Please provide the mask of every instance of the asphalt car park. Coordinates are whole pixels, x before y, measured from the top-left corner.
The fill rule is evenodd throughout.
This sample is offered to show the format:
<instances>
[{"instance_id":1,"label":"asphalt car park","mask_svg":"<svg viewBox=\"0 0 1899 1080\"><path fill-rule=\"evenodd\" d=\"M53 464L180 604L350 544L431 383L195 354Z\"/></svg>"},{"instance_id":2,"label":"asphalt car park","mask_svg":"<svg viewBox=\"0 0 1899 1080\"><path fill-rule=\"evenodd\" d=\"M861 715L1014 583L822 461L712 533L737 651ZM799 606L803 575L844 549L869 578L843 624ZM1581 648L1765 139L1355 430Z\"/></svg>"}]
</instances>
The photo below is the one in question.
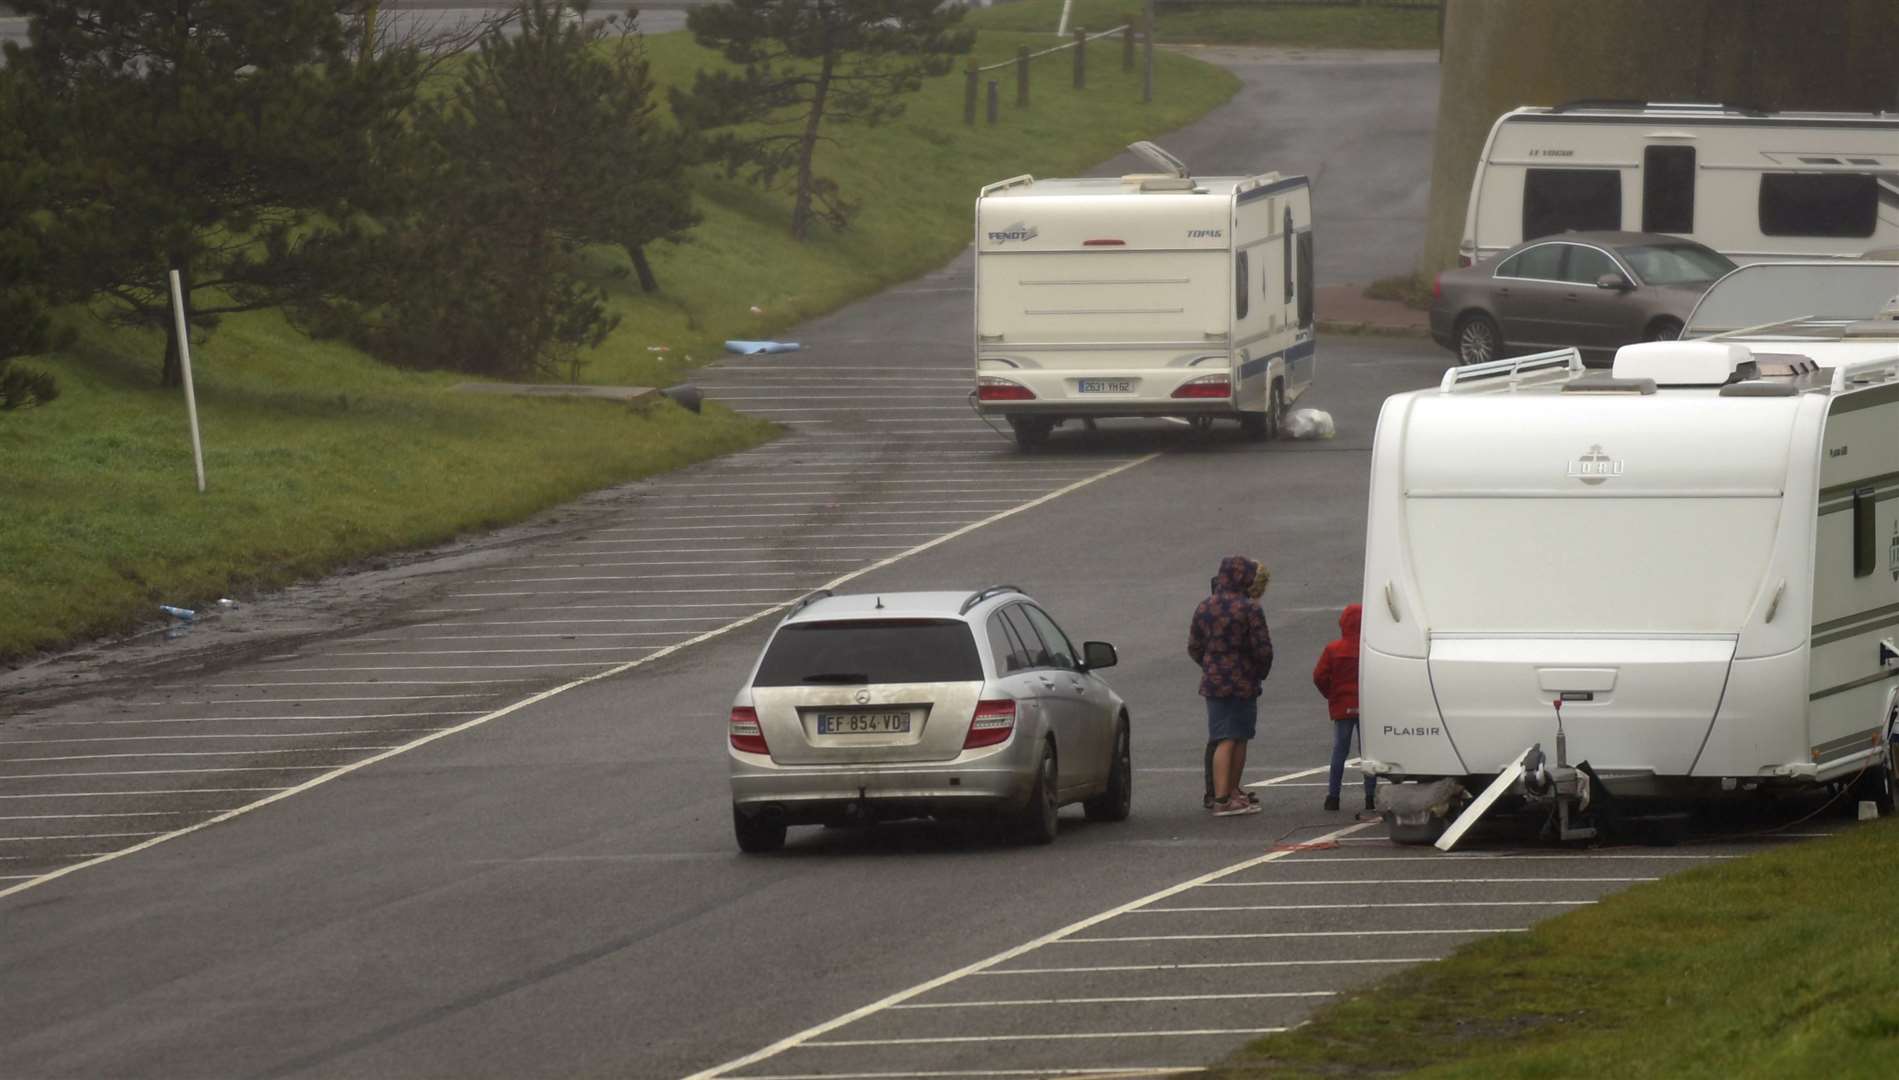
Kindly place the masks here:
<instances>
[{"instance_id":1,"label":"asphalt car park","mask_svg":"<svg viewBox=\"0 0 1899 1080\"><path fill-rule=\"evenodd\" d=\"M725 362L698 377L711 397L786 425L783 441L627 489L609 511L474 562L444 560L372 628L320 636L212 670L176 669L0 719L0 875L0 1070L21 1075L845 1076L1188 1072L1346 990L1479 937L1510 932L1630 884L1751 849L1745 844L1571 852L1503 845L1452 854L1389 846L1374 827L1337 835L1338 847L1277 849L1355 827L1319 808L1331 728L1305 673L1359 589L1370 426L1385 395L1436 382L1447 358L1419 339L1322 337L1315 404L1338 418L1336 440L1258 444L1149 421L1057 433L1044 452L1026 456L968 411L968 265L965 261L796 330L804 352ZM914 823L799 831L779 853L751 858L733 849L725 745L730 700L782 606L811 589L977 588L1000 579L1031 589L1077 638L1115 641L1114 685L1134 711L1134 807L1127 823L1097 826L1069 808L1054 846L1021 847ZM1319 175L1320 279L1370 280L1422 230L1422 195L1405 170L1378 166L1425 153L1436 75L1429 56L1304 58L1246 57L1240 98L1167 144L1200 167L1243 169L1263 155ZM1260 556L1276 573L1264 603L1279 651L1250 772L1266 812L1213 821L1200 806L1204 721L1183 647L1187 617L1222 555Z\"/></svg>"}]
</instances>

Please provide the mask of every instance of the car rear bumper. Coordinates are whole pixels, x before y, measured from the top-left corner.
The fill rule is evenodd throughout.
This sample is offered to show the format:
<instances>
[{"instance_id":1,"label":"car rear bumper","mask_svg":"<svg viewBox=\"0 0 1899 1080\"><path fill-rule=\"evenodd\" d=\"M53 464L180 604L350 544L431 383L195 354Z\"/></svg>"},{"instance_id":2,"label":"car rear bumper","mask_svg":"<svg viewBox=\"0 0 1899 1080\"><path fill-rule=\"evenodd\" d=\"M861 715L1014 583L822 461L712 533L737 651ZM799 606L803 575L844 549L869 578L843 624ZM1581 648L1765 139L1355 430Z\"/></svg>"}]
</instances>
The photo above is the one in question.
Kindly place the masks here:
<instances>
[{"instance_id":1,"label":"car rear bumper","mask_svg":"<svg viewBox=\"0 0 1899 1080\"><path fill-rule=\"evenodd\" d=\"M1034 781L1035 762L1016 763L1014 754L990 755L973 762L872 766L781 766L767 762L761 765L734 755L730 776L733 802L741 811L765 814L791 824L917 816L978 816L1025 804Z\"/></svg>"}]
</instances>

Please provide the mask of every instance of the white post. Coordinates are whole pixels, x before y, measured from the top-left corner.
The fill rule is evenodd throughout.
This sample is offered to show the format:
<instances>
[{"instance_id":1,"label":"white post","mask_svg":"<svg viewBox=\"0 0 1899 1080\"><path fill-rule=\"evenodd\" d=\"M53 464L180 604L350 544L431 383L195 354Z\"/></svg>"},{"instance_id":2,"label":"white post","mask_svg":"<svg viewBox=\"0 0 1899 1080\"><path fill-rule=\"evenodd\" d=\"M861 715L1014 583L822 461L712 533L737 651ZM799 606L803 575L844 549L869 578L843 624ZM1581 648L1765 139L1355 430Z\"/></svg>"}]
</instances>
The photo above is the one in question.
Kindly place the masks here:
<instances>
[{"instance_id":1,"label":"white post","mask_svg":"<svg viewBox=\"0 0 1899 1080\"><path fill-rule=\"evenodd\" d=\"M188 334L179 272L174 268L169 273L175 328L182 370L196 474L197 490L203 494L206 489L205 474L189 352Z\"/></svg>"},{"instance_id":2,"label":"white post","mask_svg":"<svg viewBox=\"0 0 1899 1080\"><path fill-rule=\"evenodd\" d=\"M1058 37L1067 35L1072 4L1073 0L1064 0L1058 26L1055 32Z\"/></svg>"}]
</instances>

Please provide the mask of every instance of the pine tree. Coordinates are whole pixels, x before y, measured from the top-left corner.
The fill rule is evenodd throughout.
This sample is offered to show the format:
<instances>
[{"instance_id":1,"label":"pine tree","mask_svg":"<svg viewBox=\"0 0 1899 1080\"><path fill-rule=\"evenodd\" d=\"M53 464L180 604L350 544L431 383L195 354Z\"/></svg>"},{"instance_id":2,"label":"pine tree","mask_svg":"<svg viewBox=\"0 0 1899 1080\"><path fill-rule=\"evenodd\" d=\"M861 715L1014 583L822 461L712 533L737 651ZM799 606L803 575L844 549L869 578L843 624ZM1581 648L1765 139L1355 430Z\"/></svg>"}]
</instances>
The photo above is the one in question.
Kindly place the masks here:
<instances>
[{"instance_id":1,"label":"pine tree","mask_svg":"<svg viewBox=\"0 0 1899 1080\"><path fill-rule=\"evenodd\" d=\"M542 375L564 368L572 376L585 350L597 346L617 324L579 256L587 244L622 245L640 262L643 245L681 238L696 218L682 174L686 163L682 139L655 118L650 77L632 21L587 20L588 4L522 0L513 33L489 32L461 71L452 92L420 108L415 125L423 147L414 188L427 198L384 221L362 261L380 273L342 315L354 336L378 356L410 366L452 368L492 375Z\"/></svg>"},{"instance_id":2,"label":"pine tree","mask_svg":"<svg viewBox=\"0 0 1899 1080\"><path fill-rule=\"evenodd\" d=\"M386 181L380 168L381 146L405 136L403 115L421 69L414 50L394 47L365 58L352 55L343 22L362 0L100 0L82 5L60 0L11 0L13 8L32 18L28 48L9 51L8 64L31 75L38 105L26 127L27 138L55 171L48 187L50 218L45 250L58 253L60 285L80 297L106 300L118 322L165 330L164 384L177 384L179 348L172 331L167 271L178 270L184 283L190 326L203 334L224 314L272 306L327 285L316 277L338 265L303 261L304 245L373 200Z\"/></svg>"},{"instance_id":3,"label":"pine tree","mask_svg":"<svg viewBox=\"0 0 1899 1080\"><path fill-rule=\"evenodd\" d=\"M22 80L12 68L0 68L0 365L10 357L44 352L53 342L48 312L51 296L40 215L46 200L47 167L27 141L22 120L31 106L24 98Z\"/></svg>"},{"instance_id":4,"label":"pine tree","mask_svg":"<svg viewBox=\"0 0 1899 1080\"><path fill-rule=\"evenodd\" d=\"M744 172L767 187L786 171L793 172L792 236L804 239L814 217L842 229L854 209L834 182L814 171L817 145L834 140L824 132L838 124L874 125L902 114L902 95L918 91L924 78L943 75L973 44L974 32L957 28L963 6L934 0L731 0L690 10L687 24L698 44L717 50L740 71L700 71L690 91L673 91L673 110L688 130L729 129L710 135L707 148L734 174Z\"/></svg>"}]
</instances>

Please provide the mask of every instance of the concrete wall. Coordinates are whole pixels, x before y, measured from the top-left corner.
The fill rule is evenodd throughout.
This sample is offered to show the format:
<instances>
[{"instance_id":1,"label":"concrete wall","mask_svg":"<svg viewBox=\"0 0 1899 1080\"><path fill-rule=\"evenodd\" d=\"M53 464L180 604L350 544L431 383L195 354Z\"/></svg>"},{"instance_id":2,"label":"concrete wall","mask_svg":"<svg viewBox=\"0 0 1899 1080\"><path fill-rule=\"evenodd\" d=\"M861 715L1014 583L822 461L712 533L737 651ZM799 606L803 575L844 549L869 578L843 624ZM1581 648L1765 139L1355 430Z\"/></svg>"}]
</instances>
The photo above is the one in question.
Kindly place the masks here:
<instances>
[{"instance_id":1,"label":"concrete wall","mask_svg":"<svg viewBox=\"0 0 1899 1080\"><path fill-rule=\"evenodd\" d=\"M1420 268L1428 272L1454 264L1475 162L1495 116L1517 105L1549 105L1584 97L1737 103L1770 109L1895 110L1899 101L1899 0L1499 0L1447 0L1444 49L1431 183L1431 220Z\"/></svg>"}]
</instances>

